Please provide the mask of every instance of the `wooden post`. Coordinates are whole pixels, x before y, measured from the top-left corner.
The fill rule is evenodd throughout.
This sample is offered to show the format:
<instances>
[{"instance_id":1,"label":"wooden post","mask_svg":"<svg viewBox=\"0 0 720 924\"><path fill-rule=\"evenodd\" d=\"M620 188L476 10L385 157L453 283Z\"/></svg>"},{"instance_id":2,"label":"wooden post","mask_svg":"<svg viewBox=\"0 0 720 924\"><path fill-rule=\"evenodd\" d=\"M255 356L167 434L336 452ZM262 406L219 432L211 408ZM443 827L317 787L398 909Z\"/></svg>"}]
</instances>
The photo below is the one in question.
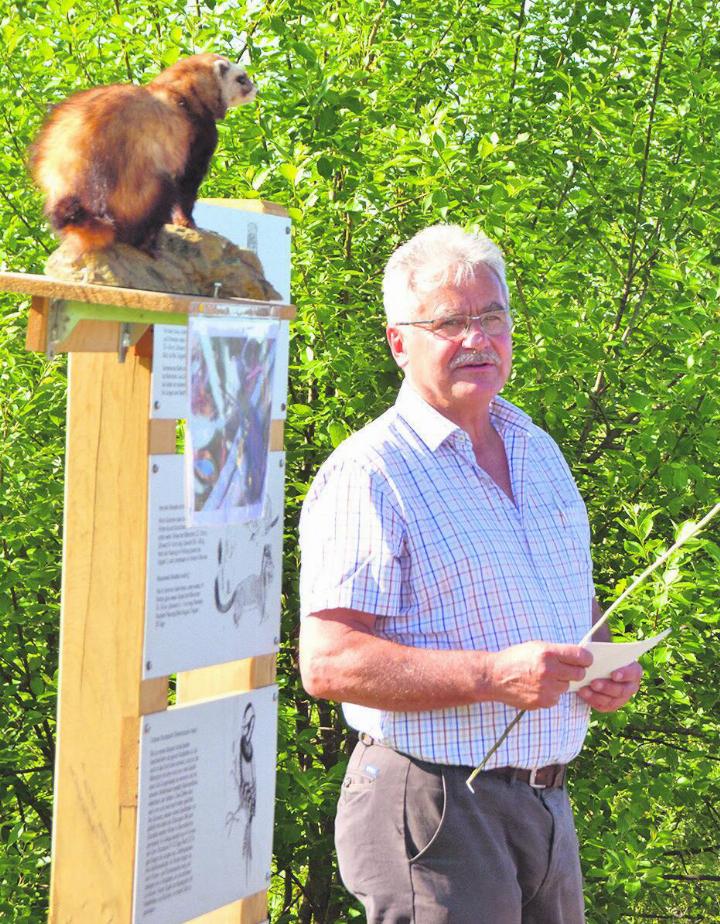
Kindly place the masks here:
<instances>
[{"instance_id":1,"label":"wooden post","mask_svg":"<svg viewBox=\"0 0 720 924\"><path fill-rule=\"evenodd\" d=\"M148 457L176 452L176 420L150 419L153 323L185 325L190 311L222 316L234 313L289 320L295 315L291 305L238 299L212 299L62 281L31 274L1 272L0 289L32 295L26 348L38 351L70 351L58 719L50 908L50 924L131 924L137 847L140 737L154 722L181 714L172 712L143 722L143 716L168 709L168 676L143 680L148 529ZM178 673L177 702L180 708L213 698L232 703L232 695L272 685L275 678L275 654L266 655ZM194 919L203 924L260 924L267 919L267 893L262 891ZM283 449L283 419L271 421L270 450ZM282 217L285 211L266 203L249 206L260 213ZM283 273L289 298L289 262ZM281 231L289 249L289 224ZM271 260L278 251L270 247Z\"/></svg>"},{"instance_id":2,"label":"wooden post","mask_svg":"<svg viewBox=\"0 0 720 924\"><path fill-rule=\"evenodd\" d=\"M166 708L166 688L154 681L144 687L141 676L145 599L148 426L151 362L130 351L123 365L114 354L72 354L70 360L63 570L58 737L50 921L54 924L109 922L128 923L131 918L133 867L135 853L139 717L143 712Z\"/></svg>"}]
</instances>

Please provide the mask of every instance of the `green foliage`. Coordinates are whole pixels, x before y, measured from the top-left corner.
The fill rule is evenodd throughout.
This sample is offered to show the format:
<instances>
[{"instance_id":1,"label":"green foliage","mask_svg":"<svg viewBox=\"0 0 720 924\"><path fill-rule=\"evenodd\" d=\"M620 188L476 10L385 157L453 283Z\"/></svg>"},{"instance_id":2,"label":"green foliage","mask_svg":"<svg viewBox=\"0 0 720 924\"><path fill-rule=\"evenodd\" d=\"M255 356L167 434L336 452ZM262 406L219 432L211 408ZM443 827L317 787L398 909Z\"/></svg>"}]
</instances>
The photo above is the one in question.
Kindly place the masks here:
<instances>
[{"instance_id":1,"label":"green foliage","mask_svg":"<svg viewBox=\"0 0 720 924\"><path fill-rule=\"evenodd\" d=\"M0 674L2 707L0 714L0 916L4 920L40 920L46 903L47 875L50 856L51 794L56 677L64 407L64 384L61 370L23 351L24 312L5 299L0 320L2 360L2 435L0 442Z\"/></svg>"},{"instance_id":2,"label":"green foliage","mask_svg":"<svg viewBox=\"0 0 720 924\"><path fill-rule=\"evenodd\" d=\"M257 104L227 117L205 195L265 198L287 205L295 221L293 296L299 307L291 356L284 642L273 921L333 924L359 916L333 872L331 835L334 800L349 742L335 706L308 702L297 676L297 514L316 467L342 439L391 404L400 378L384 346L379 277L389 252L420 227L442 219L480 228L498 241L507 254L516 328L515 372L506 393L554 435L569 459L591 512L598 593L608 603L671 540L680 522L704 512L718 492L718 277L720 149L718 0L617 3L509 0L352 0L192 0L117 0L103 5L94 0L0 0L0 258L11 269L39 270L51 242L24 168L25 151L48 105L76 88L119 80L143 80L183 54L211 48L231 54L249 53L262 93ZM720 920L718 874L720 724L714 666L718 627L720 535L715 527L624 606L612 623L617 636L647 634L672 624L670 643L649 657L643 694L619 715L597 718L572 775L591 921ZM56 651L63 411L62 367L23 353L24 304L5 298L2 319L0 662L3 732L0 753L0 913L5 921L41 921L46 895Z\"/></svg>"}]
</instances>

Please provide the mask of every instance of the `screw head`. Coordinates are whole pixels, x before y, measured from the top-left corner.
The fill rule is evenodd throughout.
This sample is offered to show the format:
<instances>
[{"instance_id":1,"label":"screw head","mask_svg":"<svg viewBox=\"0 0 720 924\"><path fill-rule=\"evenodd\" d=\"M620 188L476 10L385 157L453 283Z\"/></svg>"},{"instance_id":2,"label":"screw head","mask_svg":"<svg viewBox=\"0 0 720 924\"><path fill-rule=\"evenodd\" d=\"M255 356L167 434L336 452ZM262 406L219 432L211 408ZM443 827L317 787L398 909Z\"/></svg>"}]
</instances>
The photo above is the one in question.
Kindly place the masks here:
<instances>
[{"instance_id":1,"label":"screw head","mask_svg":"<svg viewBox=\"0 0 720 924\"><path fill-rule=\"evenodd\" d=\"M153 404L153 406L155 410L159 410L160 408L160 402L159 400L155 400Z\"/></svg>"},{"instance_id":2,"label":"screw head","mask_svg":"<svg viewBox=\"0 0 720 924\"><path fill-rule=\"evenodd\" d=\"M157 464L153 464L152 468L152 472L156 474L159 470L159 466Z\"/></svg>"},{"instance_id":3,"label":"screw head","mask_svg":"<svg viewBox=\"0 0 720 924\"><path fill-rule=\"evenodd\" d=\"M151 660L147 660L145 666L147 671L152 669L152 662Z\"/></svg>"}]
</instances>

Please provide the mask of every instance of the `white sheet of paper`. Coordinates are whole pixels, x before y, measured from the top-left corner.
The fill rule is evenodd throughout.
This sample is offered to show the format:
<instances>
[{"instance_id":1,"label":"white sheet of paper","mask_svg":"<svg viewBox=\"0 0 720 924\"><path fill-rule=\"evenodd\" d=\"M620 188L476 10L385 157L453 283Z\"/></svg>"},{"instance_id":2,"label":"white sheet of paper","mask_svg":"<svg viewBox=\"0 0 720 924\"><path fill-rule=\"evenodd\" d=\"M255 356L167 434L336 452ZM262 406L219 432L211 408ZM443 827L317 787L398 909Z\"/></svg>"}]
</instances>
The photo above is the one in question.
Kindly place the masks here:
<instances>
[{"instance_id":1,"label":"white sheet of paper","mask_svg":"<svg viewBox=\"0 0 720 924\"><path fill-rule=\"evenodd\" d=\"M640 656L654 647L670 633L671 629L667 629L658 635L652 638L630 643L590 642L583 645L593 656L593 663L586 671L585 678L581 681L569 683L569 691L574 692L596 679L607 678L616 670L638 660Z\"/></svg>"}]
</instances>

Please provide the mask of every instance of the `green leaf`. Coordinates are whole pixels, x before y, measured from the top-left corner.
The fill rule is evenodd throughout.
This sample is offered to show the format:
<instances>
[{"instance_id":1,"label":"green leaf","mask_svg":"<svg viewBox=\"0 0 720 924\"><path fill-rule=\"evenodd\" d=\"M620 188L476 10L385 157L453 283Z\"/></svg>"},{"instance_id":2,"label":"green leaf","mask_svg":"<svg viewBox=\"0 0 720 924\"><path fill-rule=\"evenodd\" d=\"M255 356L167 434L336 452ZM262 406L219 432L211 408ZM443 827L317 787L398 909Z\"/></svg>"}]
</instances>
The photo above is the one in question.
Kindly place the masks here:
<instances>
[{"instance_id":1,"label":"green leaf","mask_svg":"<svg viewBox=\"0 0 720 924\"><path fill-rule=\"evenodd\" d=\"M347 438L348 434L344 424L338 421L332 421L328 427L328 431L332 445L336 447Z\"/></svg>"}]
</instances>

